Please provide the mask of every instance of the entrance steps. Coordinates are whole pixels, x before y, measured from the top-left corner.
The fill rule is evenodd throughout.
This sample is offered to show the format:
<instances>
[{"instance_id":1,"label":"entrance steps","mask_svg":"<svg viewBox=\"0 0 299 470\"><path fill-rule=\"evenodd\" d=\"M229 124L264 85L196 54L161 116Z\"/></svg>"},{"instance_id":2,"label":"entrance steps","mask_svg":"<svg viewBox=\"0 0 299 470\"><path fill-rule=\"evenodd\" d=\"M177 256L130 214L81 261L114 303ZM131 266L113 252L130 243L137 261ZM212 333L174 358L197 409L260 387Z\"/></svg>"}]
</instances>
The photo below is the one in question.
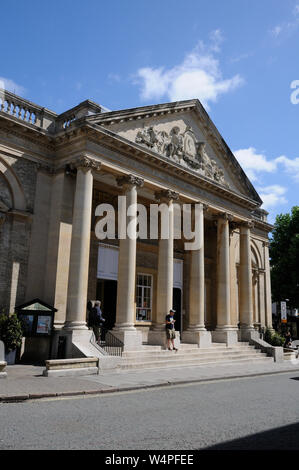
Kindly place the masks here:
<instances>
[{"instance_id":1,"label":"entrance steps","mask_svg":"<svg viewBox=\"0 0 299 470\"><path fill-rule=\"evenodd\" d=\"M200 348L194 344L181 343L180 348L177 352L173 351L165 350L160 346L144 345L142 349L137 351L126 351L122 353L121 370L148 369L159 368L180 367L197 366L211 364L211 365L235 363L260 363L273 361L273 357L267 357L266 353L263 353L256 349L248 343L240 342L235 345L227 346L222 343L212 343L211 347L207 348Z\"/></svg>"}]
</instances>

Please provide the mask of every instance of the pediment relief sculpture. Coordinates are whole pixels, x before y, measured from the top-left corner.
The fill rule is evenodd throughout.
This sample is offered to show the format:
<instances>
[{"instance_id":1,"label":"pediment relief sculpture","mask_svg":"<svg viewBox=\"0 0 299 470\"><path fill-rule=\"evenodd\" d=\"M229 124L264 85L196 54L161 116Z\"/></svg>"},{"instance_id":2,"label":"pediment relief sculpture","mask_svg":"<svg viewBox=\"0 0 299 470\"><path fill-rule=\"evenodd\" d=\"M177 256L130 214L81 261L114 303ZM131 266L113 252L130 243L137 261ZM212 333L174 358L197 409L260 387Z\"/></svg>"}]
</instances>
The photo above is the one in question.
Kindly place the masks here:
<instances>
[{"instance_id":1,"label":"pediment relief sculpture","mask_svg":"<svg viewBox=\"0 0 299 470\"><path fill-rule=\"evenodd\" d=\"M180 130L178 126L174 126L168 134L165 130L157 131L152 126L150 126L138 131L134 142L146 146L152 150L188 168L190 168L224 186L229 187L229 184L225 181L224 172L222 168L218 166L215 160L210 158L206 150L204 142L198 142L191 127L187 126L184 132L180 134Z\"/></svg>"}]
</instances>

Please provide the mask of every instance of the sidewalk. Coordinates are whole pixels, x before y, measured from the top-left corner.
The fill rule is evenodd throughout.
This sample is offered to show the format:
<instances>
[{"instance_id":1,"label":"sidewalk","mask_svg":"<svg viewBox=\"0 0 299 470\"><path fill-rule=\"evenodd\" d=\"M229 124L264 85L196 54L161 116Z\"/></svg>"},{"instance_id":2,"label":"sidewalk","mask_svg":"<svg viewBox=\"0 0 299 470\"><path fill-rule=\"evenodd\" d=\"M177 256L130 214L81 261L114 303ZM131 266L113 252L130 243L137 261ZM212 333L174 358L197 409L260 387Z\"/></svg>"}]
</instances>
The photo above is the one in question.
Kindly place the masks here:
<instances>
[{"instance_id":1,"label":"sidewalk","mask_svg":"<svg viewBox=\"0 0 299 470\"><path fill-rule=\"evenodd\" d=\"M95 376L73 377L63 377L51 378L42 376L43 367L39 367L28 365L21 365L7 366L7 379L0 379L0 402L12 402L54 397L83 395L107 393L181 384L206 382L216 380L258 376L288 372L299 375L299 360L293 362L289 361L283 363L251 364L237 364L205 365L193 367L158 369L151 369L136 371L106 372Z\"/></svg>"}]
</instances>

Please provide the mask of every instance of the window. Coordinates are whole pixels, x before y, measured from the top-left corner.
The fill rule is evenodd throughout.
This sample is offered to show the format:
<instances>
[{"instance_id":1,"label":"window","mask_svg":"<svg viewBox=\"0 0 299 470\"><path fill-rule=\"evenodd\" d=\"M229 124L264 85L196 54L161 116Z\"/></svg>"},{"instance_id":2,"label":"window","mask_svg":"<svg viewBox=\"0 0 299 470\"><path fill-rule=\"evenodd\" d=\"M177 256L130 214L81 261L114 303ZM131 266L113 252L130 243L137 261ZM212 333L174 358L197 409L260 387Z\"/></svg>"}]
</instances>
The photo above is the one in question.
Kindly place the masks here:
<instances>
[{"instance_id":1,"label":"window","mask_svg":"<svg viewBox=\"0 0 299 470\"><path fill-rule=\"evenodd\" d=\"M137 274L136 299L136 320L141 321L151 321L152 309L152 275L142 274Z\"/></svg>"}]
</instances>

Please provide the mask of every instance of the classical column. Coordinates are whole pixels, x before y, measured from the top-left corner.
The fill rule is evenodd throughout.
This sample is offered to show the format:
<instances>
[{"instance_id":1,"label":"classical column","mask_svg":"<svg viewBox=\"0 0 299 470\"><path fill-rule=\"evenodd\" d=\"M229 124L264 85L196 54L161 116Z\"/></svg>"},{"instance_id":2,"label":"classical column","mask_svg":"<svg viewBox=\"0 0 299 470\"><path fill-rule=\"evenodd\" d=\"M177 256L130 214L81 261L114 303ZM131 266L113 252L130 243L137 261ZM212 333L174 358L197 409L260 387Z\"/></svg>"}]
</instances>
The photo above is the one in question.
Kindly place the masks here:
<instances>
[{"instance_id":1,"label":"classical column","mask_svg":"<svg viewBox=\"0 0 299 470\"><path fill-rule=\"evenodd\" d=\"M212 332L213 341L218 342L224 342L228 345L238 342L237 327L232 326L231 322L230 307L231 309L230 286L230 245L229 222L232 221L232 216L226 213L224 213L217 217L217 323L216 330Z\"/></svg>"},{"instance_id":2,"label":"classical column","mask_svg":"<svg viewBox=\"0 0 299 470\"><path fill-rule=\"evenodd\" d=\"M165 318L172 306L173 298L173 250L174 246L173 242L174 230L174 216L173 201L179 199L179 194L170 190L163 190L156 193L155 196L162 204L166 204L168 209L165 213L168 218L168 225L169 229L168 234L164 234L160 233L158 251L158 263L157 286L157 305L156 316L152 328L149 332L148 337L148 343L164 346L166 342L165 325Z\"/></svg>"},{"instance_id":3,"label":"classical column","mask_svg":"<svg viewBox=\"0 0 299 470\"><path fill-rule=\"evenodd\" d=\"M143 179L137 177L133 175L128 175L117 178L118 185L122 187L126 203L119 209L123 212L119 216L119 220L123 220L125 232L124 238L120 238L119 243L118 277L117 296L116 323L113 332L124 344L124 350L140 348L142 344L142 336L140 331L136 330L135 325L136 318L135 307L136 258L137 200L137 187L143 186ZM132 233L128 233L129 224L134 227ZM121 227L117 227L120 235ZM130 208L130 215L127 214Z\"/></svg>"},{"instance_id":4,"label":"classical column","mask_svg":"<svg viewBox=\"0 0 299 470\"><path fill-rule=\"evenodd\" d=\"M266 310L265 314L266 318L266 326L271 329L273 329L272 322L272 308L271 287L270 267L269 258L269 243L268 241L263 243L264 248L264 252L265 274L265 298Z\"/></svg>"},{"instance_id":5,"label":"classical column","mask_svg":"<svg viewBox=\"0 0 299 470\"><path fill-rule=\"evenodd\" d=\"M239 269L240 277L240 288L239 311L240 319L241 339L245 340L249 340L254 329L253 322L253 297L252 274L251 256L250 237L250 230L254 225L250 222L243 222L240 227L240 271Z\"/></svg>"},{"instance_id":6,"label":"classical column","mask_svg":"<svg viewBox=\"0 0 299 470\"><path fill-rule=\"evenodd\" d=\"M264 270L260 270L259 273L258 287L259 299L260 313L260 317L261 327L265 327L266 325L265 312L265 274Z\"/></svg>"},{"instance_id":7,"label":"classical column","mask_svg":"<svg viewBox=\"0 0 299 470\"><path fill-rule=\"evenodd\" d=\"M257 269L254 269L252 275L252 280L253 300L253 324L255 329L257 330L260 326L259 304L258 289L258 280L259 274Z\"/></svg>"},{"instance_id":8,"label":"classical column","mask_svg":"<svg viewBox=\"0 0 299 470\"><path fill-rule=\"evenodd\" d=\"M204 257L204 204L198 204L199 208L198 212L194 211L196 217L198 213L198 224L194 224L199 227L199 240L200 238L199 248L195 250L191 250L190 257L190 273L189 296L189 325L186 331L183 332L183 341L189 343L195 343L202 347L207 347L211 345L211 333L206 330L205 325L205 280Z\"/></svg>"},{"instance_id":9,"label":"classical column","mask_svg":"<svg viewBox=\"0 0 299 470\"><path fill-rule=\"evenodd\" d=\"M93 180L92 170L100 170L100 164L86 157L81 157L74 163L77 168L76 184L74 202L72 232L70 258L68 286L67 311L64 329L73 330L87 330L86 318L87 293L90 241L92 202Z\"/></svg>"}]
</instances>

